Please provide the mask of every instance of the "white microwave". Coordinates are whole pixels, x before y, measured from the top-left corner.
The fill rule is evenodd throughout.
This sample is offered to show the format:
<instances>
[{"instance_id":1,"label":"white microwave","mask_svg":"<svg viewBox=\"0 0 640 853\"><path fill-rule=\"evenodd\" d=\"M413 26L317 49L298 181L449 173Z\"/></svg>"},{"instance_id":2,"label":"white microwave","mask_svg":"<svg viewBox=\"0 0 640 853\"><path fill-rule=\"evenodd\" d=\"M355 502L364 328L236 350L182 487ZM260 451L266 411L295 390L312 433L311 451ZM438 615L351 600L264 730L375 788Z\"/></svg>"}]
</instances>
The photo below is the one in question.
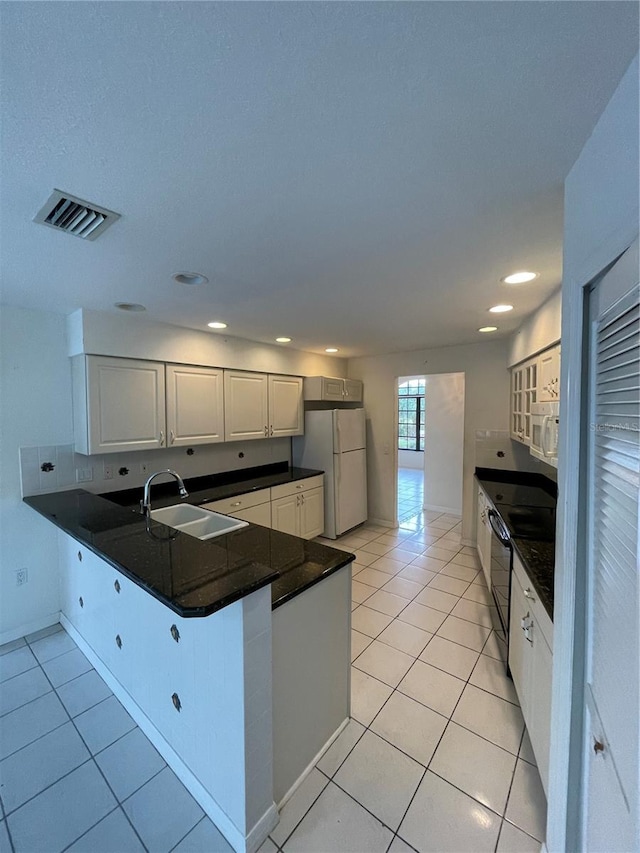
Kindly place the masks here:
<instances>
[{"instance_id":1,"label":"white microwave","mask_svg":"<svg viewBox=\"0 0 640 853\"><path fill-rule=\"evenodd\" d=\"M559 402L536 403L531 404L531 436L530 451L533 456L557 468L559 429Z\"/></svg>"}]
</instances>

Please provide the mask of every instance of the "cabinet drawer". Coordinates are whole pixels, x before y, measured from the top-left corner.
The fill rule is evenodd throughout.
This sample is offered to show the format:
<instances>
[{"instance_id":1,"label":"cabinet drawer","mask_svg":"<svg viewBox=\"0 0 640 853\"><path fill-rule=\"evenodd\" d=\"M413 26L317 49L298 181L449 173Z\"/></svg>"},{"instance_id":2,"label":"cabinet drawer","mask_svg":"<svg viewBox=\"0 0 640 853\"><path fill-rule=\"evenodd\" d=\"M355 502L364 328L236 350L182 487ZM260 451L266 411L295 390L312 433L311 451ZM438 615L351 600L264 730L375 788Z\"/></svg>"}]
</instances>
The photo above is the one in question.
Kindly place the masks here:
<instances>
[{"instance_id":1,"label":"cabinet drawer","mask_svg":"<svg viewBox=\"0 0 640 853\"><path fill-rule=\"evenodd\" d=\"M228 515L233 515L238 512L271 501L271 489L267 488L252 492L244 493L222 500L205 503L201 505L203 508Z\"/></svg>"},{"instance_id":2,"label":"cabinet drawer","mask_svg":"<svg viewBox=\"0 0 640 853\"><path fill-rule=\"evenodd\" d=\"M272 487L271 490L271 499L276 500L280 498L299 493L306 490L320 487L324 485L324 475L318 475L316 476Z\"/></svg>"}]
</instances>

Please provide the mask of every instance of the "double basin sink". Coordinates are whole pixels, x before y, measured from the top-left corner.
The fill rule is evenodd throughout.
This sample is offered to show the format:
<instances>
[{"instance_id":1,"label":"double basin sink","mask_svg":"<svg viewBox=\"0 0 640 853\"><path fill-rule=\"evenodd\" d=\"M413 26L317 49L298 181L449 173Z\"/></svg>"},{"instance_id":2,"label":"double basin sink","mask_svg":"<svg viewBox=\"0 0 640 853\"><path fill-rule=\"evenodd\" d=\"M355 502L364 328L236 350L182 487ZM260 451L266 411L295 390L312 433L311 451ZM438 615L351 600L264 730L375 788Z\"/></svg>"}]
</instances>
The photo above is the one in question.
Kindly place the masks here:
<instances>
[{"instance_id":1,"label":"double basin sink","mask_svg":"<svg viewBox=\"0 0 640 853\"><path fill-rule=\"evenodd\" d=\"M248 526L248 522L189 504L175 504L167 507L151 510L150 515L153 520L198 539L205 540L229 533L244 527Z\"/></svg>"}]
</instances>

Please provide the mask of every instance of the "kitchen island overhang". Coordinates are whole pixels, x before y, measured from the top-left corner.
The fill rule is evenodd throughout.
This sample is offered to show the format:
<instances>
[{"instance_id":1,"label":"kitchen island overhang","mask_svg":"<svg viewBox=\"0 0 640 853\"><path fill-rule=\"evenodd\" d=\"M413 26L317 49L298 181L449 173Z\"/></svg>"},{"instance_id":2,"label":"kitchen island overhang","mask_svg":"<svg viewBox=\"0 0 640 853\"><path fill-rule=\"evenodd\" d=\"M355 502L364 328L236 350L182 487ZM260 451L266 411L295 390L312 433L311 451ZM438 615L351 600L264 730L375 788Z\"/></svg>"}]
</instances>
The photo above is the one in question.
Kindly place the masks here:
<instances>
[{"instance_id":1,"label":"kitchen island overhang","mask_svg":"<svg viewBox=\"0 0 640 853\"><path fill-rule=\"evenodd\" d=\"M317 754L317 734L308 761L283 762L273 753L274 733L297 725L297 738L304 729L303 712L284 720L293 710L297 675L272 655L274 618L278 617L278 648L283 648L281 637L310 621L296 613L318 613L312 644L304 637L290 636L291 647L305 648L304 668L318 671L316 697L302 696L310 709L336 689L340 700L327 705L324 727L328 745L349 717L349 659L351 554L256 525L206 541L194 539L81 489L26 498L26 502L59 528L59 567L61 586L61 621L99 672L236 850L255 851L278 820L274 799L274 778L278 779L277 799L283 801L297 785Z\"/></svg>"}]
</instances>

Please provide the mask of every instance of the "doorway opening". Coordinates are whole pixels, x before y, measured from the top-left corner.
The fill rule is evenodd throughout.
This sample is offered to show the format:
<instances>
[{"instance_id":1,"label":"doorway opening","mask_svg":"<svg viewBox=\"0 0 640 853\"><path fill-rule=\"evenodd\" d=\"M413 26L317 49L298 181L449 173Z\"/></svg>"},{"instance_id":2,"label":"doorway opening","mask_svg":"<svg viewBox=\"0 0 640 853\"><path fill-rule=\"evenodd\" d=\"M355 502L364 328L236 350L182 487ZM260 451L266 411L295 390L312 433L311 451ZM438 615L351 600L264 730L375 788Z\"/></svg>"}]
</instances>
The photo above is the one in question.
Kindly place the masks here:
<instances>
[{"instance_id":1,"label":"doorway opening","mask_svg":"<svg viewBox=\"0 0 640 853\"><path fill-rule=\"evenodd\" d=\"M399 377L397 387L397 428L398 432L397 453L398 464L397 469L397 517L399 522L407 520L422 512L424 499L425 380L425 376Z\"/></svg>"},{"instance_id":2,"label":"doorway opening","mask_svg":"<svg viewBox=\"0 0 640 853\"><path fill-rule=\"evenodd\" d=\"M456 373L402 376L397 379L397 520L400 525L412 519L422 520L424 512L462 515L465 373Z\"/></svg>"}]
</instances>

